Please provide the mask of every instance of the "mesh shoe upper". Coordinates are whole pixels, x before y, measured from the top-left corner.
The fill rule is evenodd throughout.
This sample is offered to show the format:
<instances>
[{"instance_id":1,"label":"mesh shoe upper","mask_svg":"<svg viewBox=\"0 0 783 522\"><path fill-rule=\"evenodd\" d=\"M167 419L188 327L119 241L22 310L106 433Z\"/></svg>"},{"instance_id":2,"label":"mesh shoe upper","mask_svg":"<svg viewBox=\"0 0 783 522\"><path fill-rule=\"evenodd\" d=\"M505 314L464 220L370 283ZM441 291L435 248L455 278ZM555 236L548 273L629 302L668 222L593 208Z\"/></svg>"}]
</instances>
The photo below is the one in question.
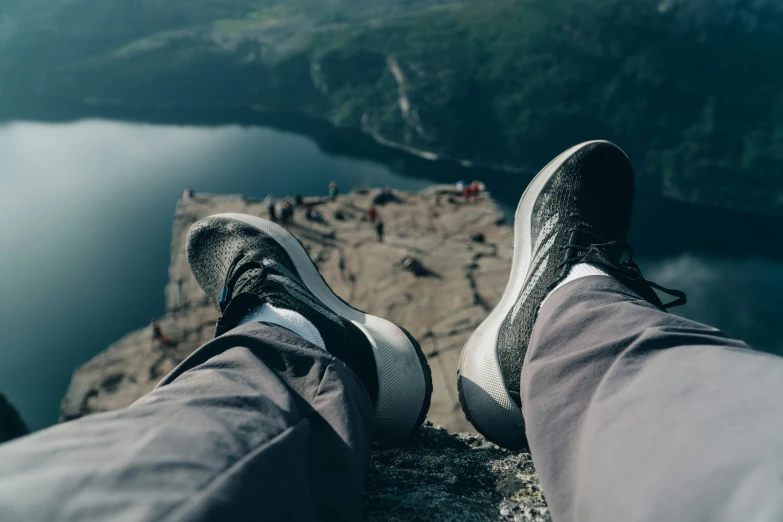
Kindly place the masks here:
<instances>
[{"instance_id":1,"label":"mesh shoe upper","mask_svg":"<svg viewBox=\"0 0 783 522\"><path fill-rule=\"evenodd\" d=\"M564 162L552 175L535 201L530 228L530 240L533 246L525 283L514 305L508 313L500 328L497 348L503 380L512 399L520 406L520 379L522 366L535 319L542 300L567 274L571 266L577 263L591 263L598 264L630 286L643 297L660 308L665 307L643 278L630 257L630 248L625 241L631 222L634 187L634 175L629 160L619 148L607 142L595 142L582 148ZM629 251L629 258L624 262L619 261L625 251Z\"/></svg>"},{"instance_id":2,"label":"mesh shoe upper","mask_svg":"<svg viewBox=\"0 0 783 522\"><path fill-rule=\"evenodd\" d=\"M277 241L260 230L239 221L217 217L200 220L191 228L187 243L188 260L195 277L213 303L223 314L217 324L216 337L233 328L248 311L264 303L268 303L276 307L292 310L302 315L315 325L325 342L327 351L348 365L364 384L375 405L378 391L378 380L372 348L366 336L352 323L336 314L317 299L303 283L287 252Z\"/></svg>"}]
</instances>

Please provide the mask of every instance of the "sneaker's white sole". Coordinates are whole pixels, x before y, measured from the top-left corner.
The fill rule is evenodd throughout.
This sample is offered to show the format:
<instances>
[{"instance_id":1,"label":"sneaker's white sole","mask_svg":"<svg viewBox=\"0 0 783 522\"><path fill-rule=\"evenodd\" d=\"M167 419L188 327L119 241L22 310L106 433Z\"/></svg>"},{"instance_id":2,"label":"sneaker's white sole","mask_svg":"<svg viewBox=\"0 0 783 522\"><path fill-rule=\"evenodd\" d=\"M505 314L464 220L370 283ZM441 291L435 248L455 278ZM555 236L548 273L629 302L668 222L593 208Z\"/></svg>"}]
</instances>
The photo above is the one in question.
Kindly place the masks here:
<instances>
[{"instance_id":1,"label":"sneaker's white sole","mask_svg":"<svg viewBox=\"0 0 783 522\"><path fill-rule=\"evenodd\" d=\"M603 141L597 140L579 144L561 153L534 177L521 197L515 216L514 229L514 251L510 277L500 302L473 333L462 350L458 370L458 386L460 402L466 416L477 430L494 443L510 449L520 449L526 442L522 412L509 395L502 376L497 351L497 343L501 325L515 303L527 280L532 253L532 216L535 203L544 187L552 176L568 158L586 146Z\"/></svg>"},{"instance_id":2,"label":"sneaker's white sole","mask_svg":"<svg viewBox=\"0 0 783 522\"><path fill-rule=\"evenodd\" d=\"M362 312L351 307L334 294L322 277L300 241L284 228L263 218L237 213L225 213L209 217L237 220L260 230L274 239L285 249L292 261L302 281L319 300L336 314L350 321L364 333L373 347L378 377L378 392L375 422L375 441L382 446L394 446L404 443L422 420L430 401L431 381L426 367L426 361L402 329L388 320Z\"/></svg>"}]
</instances>

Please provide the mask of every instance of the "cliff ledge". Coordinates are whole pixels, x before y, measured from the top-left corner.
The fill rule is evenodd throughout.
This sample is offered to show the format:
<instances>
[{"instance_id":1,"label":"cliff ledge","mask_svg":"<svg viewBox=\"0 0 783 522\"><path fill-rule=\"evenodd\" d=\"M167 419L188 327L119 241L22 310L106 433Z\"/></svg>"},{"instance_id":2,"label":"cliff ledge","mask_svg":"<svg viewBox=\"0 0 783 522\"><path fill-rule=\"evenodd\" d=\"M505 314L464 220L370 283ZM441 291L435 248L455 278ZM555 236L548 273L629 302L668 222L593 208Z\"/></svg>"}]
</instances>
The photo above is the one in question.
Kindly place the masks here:
<instances>
[{"instance_id":1,"label":"cliff ledge","mask_svg":"<svg viewBox=\"0 0 783 522\"><path fill-rule=\"evenodd\" d=\"M332 289L355 307L388 318L406 327L420 342L432 368L434 391L427 423L404 448L374 452L365 492L369 520L512 520L541 521L550 519L529 454L508 452L471 433L448 433L473 431L459 408L456 386L456 370L461 347L500 298L506 283L513 253L512 230L501 211L486 191L471 203L451 186L432 186L418 192L395 192L389 196L378 190L357 190L335 198L307 198L295 211L290 230L301 240ZM154 387L156 383L190 353L212 337L217 314L189 271L183 245L189 228L197 219L220 212L241 212L266 217L264 202L243 197L197 194L178 201L173 227L172 252L166 296L166 314L158 320L164 334L174 341L170 346L153 341L149 326L127 334L76 371L61 407L61 421L127 406ZM378 242L366 211L374 203L385 224L385 242ZM405 268L405 258L416 258L420 270ZM316 220L307 218L308 209L317 211Z\"/></svg>"}]
</instances>

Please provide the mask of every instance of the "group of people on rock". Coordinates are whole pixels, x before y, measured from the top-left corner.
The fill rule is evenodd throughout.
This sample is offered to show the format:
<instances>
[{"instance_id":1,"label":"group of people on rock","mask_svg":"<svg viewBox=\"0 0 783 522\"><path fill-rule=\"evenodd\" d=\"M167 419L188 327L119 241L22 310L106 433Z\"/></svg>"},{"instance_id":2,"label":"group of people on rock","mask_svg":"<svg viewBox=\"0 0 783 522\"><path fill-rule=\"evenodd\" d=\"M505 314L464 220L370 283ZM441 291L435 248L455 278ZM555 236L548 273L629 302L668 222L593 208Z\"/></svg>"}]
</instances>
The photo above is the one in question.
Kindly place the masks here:
<instances>
[{"instance_id":1,"label":"group of people on rock","mask_svg":"<svg viewBox=\"0 0 783 522\"><path fill-rule=\"evenodd\" d=\"M272 194L268 194L264 201L266 206L268 219L274 222L279 222L285 226L293 224L294 208L305 206L304 197L298 193L293 198L286 196L278 206L277 201ZM376 196L367 211L367 218L374 228L378 242L383 242L385 224L378 211L376 203L383 204L396 198L391 187L387 186ZM457 188L463 195L466 201L475 202L481 191L481 185L475 180L468 184L464 181L457 182ZM312 207L308 207L306 211L305 216L308 220L321 223L325 222L321 213ZM340 192L336 181L332 180L328 186L328 195L331 201L335 201ZM183 193L183 199L192 198L194 193L189 186Z\"/></svg>"},{"instance_id":2,"label":"group of people on rock","mask_svg":"<svg viewBox=\"0 0 783 522\"><path fill-rule=\"evenodd\" d=\"M273 194L269 194L265 199L268 219L287 226L293 223L294 208L305 206L304 199L301 194L296 194L293 199L287 195L280 203L274 198ZM377 242L384 242L385 224L375 203L383 204L396 198L391 187L387 186L380 192L376 196L367 210L367 220L374 226ZM308 206L304 216L310 221L324 223L323 215L315 208ZM475 198L481 189L476 181L465 186L466 196ZM335 201L340 192L337 184L333 179L328 185L328 195L331 201Z\"/></svg>"},{"instance_id":3,"label":"group of people on rock","mask_svg":"<svg viewBox=\"0 0 783 522\"><path fill-rule=\"evenodd\" d=\"M282 223L285 227L293 222L294 208L304 206L304 199L301 194L296 194L293 201L287 195L283 200L279 208L279 217L277 204L272 194L268 194L265 200L269 220ZM383 204L396 198L391 188L387 186L376 196L367 211L367 218L374 228L376 233L376 238L379 243L384 241L385 224L377 209L376 204ZM481 192L481 185L475 180L470 183L463 181L457 183L457 190L461 192L467 202L476 202ZM309 221L324 223L323 215L313 207L308 207L305 216ZM331 180L328 186L328 195L331 201L335 201L340 192L336 181Z\"/></svg>"},{"instance_id":4,"label":"group of people on rock","mask_svg":"<svg viewBox=\"0 0 783 522\"><path fill-rule=\"evenodd\" d=\"M457 189L461 191L466 201L475 202L480 194L481 188L478 181L474 180L469 184L463 181L459 181L457 184Z\"/></svg>"},{"instance_id":5,"label":"group of people on rock","mask_svg":"<svg viewBox=\"0 0 783 522\"><path fill-rule=\"evenodd\" d=\"M301 194L297 193L292 200L291 196L286 196L282 201L278 207L277 201L271 193L264 199L267 210L267 216L269 220L282 223L285 227L293 223L294 208L305 206L304 198ZM311 207L308 207L304 216L309 220L324 223L323 218L319 212ZM336 182L333 180L329 183L328 192L330 200L334 201L339 194L339 188Z\"/></svg>"},{"instance_id":6,"label":"group of people on rock","mask_svg":"<svg viewBox=\"0 0 783 522\"><path fill-rule=\"evenodd\" d=\"M322 214L315 206L306 206L303 196L297 193L293 199L287 195L280 203L270 193L265 199L268 219L287 226L293 223L294 207L305 207L305 218L310 221L321 223L326 223ZM376 205L383 205L388 202L397 199L391 188L387 186L374 197L366 213L367 219L375 230L377 242L384 242L385 224ZM475 202L481 191L480 183L474 180L469 184L463 181L459 181L456 187L463 195L466 201ZM402 262L403 269L407 270L418 276L424 274L425 270L420 260L414 256L409 255L404 258ZM153 331L153 342L165 346L170 346L174 344L169 337L163 334L158 323L153 321L151 326ZM328 195L331 201L335 201L339 193L339 187L333 179L328 185ZM484 234L478 234L470 238L476 242L484 242ZM183 195L184 198L193 198L193 192L189 186ZM338 210L335 215L342 212Z\"/></svg>"}]
</instances>

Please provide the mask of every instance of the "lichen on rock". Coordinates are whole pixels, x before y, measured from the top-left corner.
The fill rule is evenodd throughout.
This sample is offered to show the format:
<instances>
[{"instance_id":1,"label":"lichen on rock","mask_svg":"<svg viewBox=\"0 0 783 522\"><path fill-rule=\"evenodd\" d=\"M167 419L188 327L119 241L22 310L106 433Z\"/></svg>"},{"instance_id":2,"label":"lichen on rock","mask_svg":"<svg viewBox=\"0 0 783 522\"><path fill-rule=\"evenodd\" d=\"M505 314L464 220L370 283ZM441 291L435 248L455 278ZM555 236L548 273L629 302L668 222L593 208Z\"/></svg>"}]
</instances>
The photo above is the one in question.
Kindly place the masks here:
<instances>
[{"instance_id":1,"label":"lichen on rock","mask_svg":"<svg viewBox=\"0 0 783 522\"><path fill-rule=\"evenodd\" d=\"M366 484L365 500L369 521L521 521L542 522L551 520L529 453L508 451L489 443L482 436L471 434L450 434L442 428L434 428L428 423L419 430L405 447L374 452Z\"/></svg>"}]
</instances>

